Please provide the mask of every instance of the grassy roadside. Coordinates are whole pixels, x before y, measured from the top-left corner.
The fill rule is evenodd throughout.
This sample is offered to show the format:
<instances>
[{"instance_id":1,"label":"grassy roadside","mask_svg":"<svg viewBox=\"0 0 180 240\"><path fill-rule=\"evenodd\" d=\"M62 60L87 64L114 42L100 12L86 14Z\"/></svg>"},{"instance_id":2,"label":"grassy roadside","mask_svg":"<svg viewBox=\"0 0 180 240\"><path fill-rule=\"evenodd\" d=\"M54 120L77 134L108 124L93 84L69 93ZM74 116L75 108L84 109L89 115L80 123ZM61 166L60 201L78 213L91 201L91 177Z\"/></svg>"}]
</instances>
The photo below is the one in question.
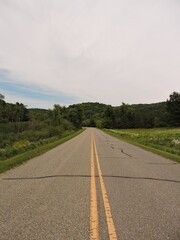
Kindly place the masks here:
<instances>
[{"instance_id":1,"label":"grassy roadside","mask_svg":"<svg viewBox=\"0 0 180 240\"><path fill-rule=\"evenodd\" d=\"M2 161L0 161L0 173L5 172L5 171L10 169L21 164L26 161L42 154L69 140L83 132L86 129L82 129L78 131L76 131L67 136L53 142L45 144L36 148L32 150L30 150L26 152L15 156L6 160Z\"/></svg>"},{"instance_id":2,"label":"grassy roadside","mask_svg":"<svg viewBox=\"0 0 180 240\"><path fill-rule=\"evenodd\" d=\"M177 162L180 162L180 157L178 149L173 151L173 148L164 147L161 145L153 144L149 141L143 142L144 141L140 138L142 137L135 138L131 137L131 133L132 134L136 135L133 132L133 130L124 130L124 134L120 134L121 130L118 131L118 130L100 129L104 132L110 135L126 142L142 148L146 150L162 156L168 159L173 160ZM168 152L168 151L172 151L173 152ZM123 130L122 131L123 133Z\"/></svg>"}]
</instances>

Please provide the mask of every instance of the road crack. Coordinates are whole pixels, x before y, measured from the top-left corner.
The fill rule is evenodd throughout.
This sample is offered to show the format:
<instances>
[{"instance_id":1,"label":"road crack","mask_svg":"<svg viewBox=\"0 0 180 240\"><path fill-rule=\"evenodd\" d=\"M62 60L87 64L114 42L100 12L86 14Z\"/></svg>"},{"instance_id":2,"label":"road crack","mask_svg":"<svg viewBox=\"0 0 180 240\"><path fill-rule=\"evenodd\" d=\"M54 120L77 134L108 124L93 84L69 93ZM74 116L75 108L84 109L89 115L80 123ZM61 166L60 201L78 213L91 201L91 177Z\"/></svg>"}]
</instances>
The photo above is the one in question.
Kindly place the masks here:
<instances>
[{"instance_id":1,"label":"road crack","mask_svg":"<svg viewBox=\"0 0 180 240\"><path fill-rule=\"evenodd\" d=\"M124 151L122 148L120 148L121 152L126 155L132 158L132 157L134 157L129 154L125 152Z\"/></svg>"}]
</instances>

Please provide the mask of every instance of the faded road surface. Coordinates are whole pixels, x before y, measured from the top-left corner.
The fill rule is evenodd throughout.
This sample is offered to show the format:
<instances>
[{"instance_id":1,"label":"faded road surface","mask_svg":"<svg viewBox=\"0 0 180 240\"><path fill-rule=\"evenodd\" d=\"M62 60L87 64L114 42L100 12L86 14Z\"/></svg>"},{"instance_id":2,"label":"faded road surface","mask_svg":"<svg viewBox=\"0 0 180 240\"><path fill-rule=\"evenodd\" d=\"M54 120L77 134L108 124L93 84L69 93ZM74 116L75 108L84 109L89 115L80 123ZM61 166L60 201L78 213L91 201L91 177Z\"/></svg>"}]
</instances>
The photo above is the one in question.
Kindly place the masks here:
<instances>
[{"instance_id":1,"label":"faded road surface","mask_svg":"<svg viewBox=\"0 0 180 240\"><path fill-rule=\"evenodd\" d=\"M0 175L0 240L103 240L180 240L180 165L156 155L109 136L99 130L93 129L87 129L80 135L44 154L29 161L18 167Z\"/></svg>"}]
</instances>

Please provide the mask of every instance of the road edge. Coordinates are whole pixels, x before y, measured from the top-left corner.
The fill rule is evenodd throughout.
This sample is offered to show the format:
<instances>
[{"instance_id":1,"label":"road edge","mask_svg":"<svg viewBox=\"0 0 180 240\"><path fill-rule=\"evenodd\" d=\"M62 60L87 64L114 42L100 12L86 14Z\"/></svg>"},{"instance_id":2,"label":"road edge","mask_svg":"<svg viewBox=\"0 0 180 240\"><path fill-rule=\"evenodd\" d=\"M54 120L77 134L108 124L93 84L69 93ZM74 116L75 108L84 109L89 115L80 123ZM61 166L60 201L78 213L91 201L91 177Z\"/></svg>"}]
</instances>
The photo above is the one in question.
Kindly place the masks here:
<instances>
[{"instance_id":1,"label":"road edge","mask_svg":"<svg viewBox=\"0 0 180 240\"><path fill-rule=\"evenodd\" d=\"M85 128L82 129L77 131L76 131L69 135L54 142L45 144L32 150L30 150L26 152L15 156L6 160L0 161L0 174L1 174L13 168L18 166L27 161L30 160L35 157L39 156L60 145L77 136L83 132L84 130L85 132Z\"/></svg>"},{"instance_id":2,"label":"road edge","mask_svg":"<svg viewBox=\"0 0 180 240\"><path fill-rule=\"evenodd\" d=\"M145 150L153 153L163 157L167 159L175 162L180 163L180 158L173 155L173 154L166 152L165 152L161 150L150 147L136 142L132 141L128 139L123 138L118 135L115 135L117 134L110 132L112 131L108 131L108 129L98 129L101 131L107 134L120 140L128 143L141 148Z\"/></svg>"}]
</instances>

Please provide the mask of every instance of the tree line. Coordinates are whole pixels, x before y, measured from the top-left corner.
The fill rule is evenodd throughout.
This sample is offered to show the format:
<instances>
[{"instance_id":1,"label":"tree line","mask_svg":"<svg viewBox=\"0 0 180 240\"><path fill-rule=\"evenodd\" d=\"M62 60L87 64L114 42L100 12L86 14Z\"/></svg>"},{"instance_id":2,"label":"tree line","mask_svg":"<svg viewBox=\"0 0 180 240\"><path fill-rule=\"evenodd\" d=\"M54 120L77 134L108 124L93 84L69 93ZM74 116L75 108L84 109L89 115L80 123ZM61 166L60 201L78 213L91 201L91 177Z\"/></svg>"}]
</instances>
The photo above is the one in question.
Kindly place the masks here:
<instances>
[{"instance_id":1,"label":"tree line","mask_svg":"<svg viewBox=\"0 0 180 240\"><path fill-rule=\"evenodd\" d=\"M97 102L95 103L84 103L71 105L66 107L55 104L53 110L37 109L29 109L23 104L18 102L14 104L6 103L2 94L0 94L0 123L14 123L14 126L20 125L17 131L24 131L27 127L32 130L39 130L47 128L54 128L54 133L58 129L64 130L65 129L78 129L82 127L115 128L147 128L180 126L180 93L174 91L169 97L169 99L165 102L149 104L133 104L131 105L123 103L119 106L115 107Z\"/></svg>"},{"instance_id":2,"label":"tree line","mask_svg":"<svg viewBox=\"0 0 180 240\"><path fill-rule=\"evenodd\" d=\"M148 128L171 127L176 127L180 126L180 93L174 91L169 97L169 99L165 102L156 103L150 104L133 104L131 105L123 103L119 106L115 107L108 105L97 103L85 103L74 105L78 107L82 112L82 124L83 126L103 128L115 128L119 129L136 128Z\"/></svg>"}]
</instances>

